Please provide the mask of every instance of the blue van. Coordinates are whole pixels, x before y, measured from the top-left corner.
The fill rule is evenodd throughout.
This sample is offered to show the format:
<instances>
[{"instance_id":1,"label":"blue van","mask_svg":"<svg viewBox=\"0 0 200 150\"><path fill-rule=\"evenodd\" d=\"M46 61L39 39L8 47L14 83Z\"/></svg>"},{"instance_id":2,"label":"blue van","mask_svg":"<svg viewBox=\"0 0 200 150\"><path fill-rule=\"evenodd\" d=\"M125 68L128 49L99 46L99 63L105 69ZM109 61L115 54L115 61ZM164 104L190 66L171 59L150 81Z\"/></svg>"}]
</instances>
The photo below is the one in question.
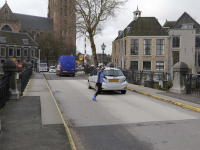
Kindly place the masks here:
<instances>
[{"instance_id":1,"label":"blue van","mask_svg":"<svg viewBox=\"0 0 200 150\"><path fill-rule=\"evenodd\" d=\"M75 76L75 60L74 56L60 56L57 63L56 74L60 76L63 75L70 75Z\"/></svg>"}]
</instances>

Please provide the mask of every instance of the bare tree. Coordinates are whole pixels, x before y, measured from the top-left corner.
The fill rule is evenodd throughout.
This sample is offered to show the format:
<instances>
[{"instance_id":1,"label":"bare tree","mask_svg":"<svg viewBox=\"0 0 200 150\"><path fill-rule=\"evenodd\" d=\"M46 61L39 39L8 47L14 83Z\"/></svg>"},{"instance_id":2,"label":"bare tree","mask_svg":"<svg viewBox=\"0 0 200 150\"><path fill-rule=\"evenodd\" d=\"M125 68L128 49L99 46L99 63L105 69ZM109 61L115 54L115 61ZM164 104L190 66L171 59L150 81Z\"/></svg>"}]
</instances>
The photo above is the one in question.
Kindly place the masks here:
<instances>
[{"instance_id":1,"label":"bare tree","mask_svg":"<svg viewBox=\"0 0 200 150\"><path fill-rule=\"evenodd\" d=\"M128 0L75 0L76 18L76 24L78 37L83 36L85 31L85 20L86 22L86 30L88 34L87 38L90 40L91 47L92 51L92 55L94 60L94 66L97 67L98 65L96 53L96 48L94 39L95 35L99 34L103 30L103 26L108 19L116 17L117 13L122 9L124 5Z\"/></svg>"},{"instance_id":2,"label":"bare tree","mask_svg":"<svg viewBox=\"0 0 200 150\"><path fill-rule=\"evenodd\" d=\"M68 47L70 46L66 47L65 38L64 40L61 36L60 38L54 36L53 32L48 32L50 33L46 33L40 36L37 40L38 46L39 44L39 49L41 49L41 58L44 60L46 60L48 66L49 64L49 59L53 59L52 58L56 61L58 60L59 56L63 55L67 55L66 49L70 48Z\"/></svg>"}]
</instances>

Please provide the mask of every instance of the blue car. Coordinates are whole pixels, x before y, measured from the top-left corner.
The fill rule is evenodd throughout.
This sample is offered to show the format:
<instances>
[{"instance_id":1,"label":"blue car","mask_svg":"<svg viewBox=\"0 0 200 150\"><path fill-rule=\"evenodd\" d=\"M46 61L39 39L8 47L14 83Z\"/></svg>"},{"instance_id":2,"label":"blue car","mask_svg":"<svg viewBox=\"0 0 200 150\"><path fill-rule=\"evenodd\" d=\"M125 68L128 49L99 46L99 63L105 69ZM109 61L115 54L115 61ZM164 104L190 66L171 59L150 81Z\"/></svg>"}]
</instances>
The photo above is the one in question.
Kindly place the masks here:
<instances>
[{"instance_id":1,"label":"blue car","mask_svg":"<svg viewBox=\"0 0 200 150\"><path fill-rule=\"evenodd\" d=\"M75 76L75 68L76 70L75 65L76 67L75 63L75 59L74 56L60 56L57 63L56 74L60 76L63 75L68 75Z\"/></svg>"}]
</instances>

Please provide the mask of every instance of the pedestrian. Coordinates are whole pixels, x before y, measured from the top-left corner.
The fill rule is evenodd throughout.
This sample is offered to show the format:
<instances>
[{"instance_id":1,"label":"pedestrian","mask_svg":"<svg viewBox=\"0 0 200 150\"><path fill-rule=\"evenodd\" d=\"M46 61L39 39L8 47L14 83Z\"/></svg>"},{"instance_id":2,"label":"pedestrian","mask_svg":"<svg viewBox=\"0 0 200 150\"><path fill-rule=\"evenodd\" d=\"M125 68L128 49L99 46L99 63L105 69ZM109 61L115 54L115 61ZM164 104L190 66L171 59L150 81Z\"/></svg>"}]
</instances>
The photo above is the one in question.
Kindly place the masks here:
<instances>
[{"instance_id":1,"label":"pedestrian","mask_svg":"<svg viewBox=\"0 0 200 150\"><path fill-rule=\"evenodd\" d=\"M101 93L102 89L103 78L105 78L107 81L107 79L104 75L104 68L105 70L104 66L100 66L100 67L97 73L96 87L98 88L96 94L95 92L95 96L94 94L92 100L94 101L98 101L96 99L97 95Z\"/></svg>"}]
</instances>

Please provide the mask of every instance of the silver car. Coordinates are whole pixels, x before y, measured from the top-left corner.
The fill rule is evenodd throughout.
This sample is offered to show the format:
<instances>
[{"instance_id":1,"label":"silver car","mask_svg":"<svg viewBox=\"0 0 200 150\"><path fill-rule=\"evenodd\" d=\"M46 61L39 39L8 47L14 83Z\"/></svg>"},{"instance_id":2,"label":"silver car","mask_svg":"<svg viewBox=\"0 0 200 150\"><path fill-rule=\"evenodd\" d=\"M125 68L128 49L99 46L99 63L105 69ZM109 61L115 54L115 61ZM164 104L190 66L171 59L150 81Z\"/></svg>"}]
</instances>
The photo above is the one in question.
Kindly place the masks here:
<instances>
[{"instance_id":1,"label":"silver car","mask_svg":"<svg viewBox=\"0 0 200 150\"><path fill-rule=\"evenodd\" d=\"M106 80L104 77L102 85L102 90L112 90L121 91L122 94L125 94L127 89L127 84L126 77L125 77L120 69L107 67L104 70L104 74L107 78ZM98 68L96 70L95 68L91 74L89 74L88 83L88 87L89 89L93 88L97 90L96 83L97 78L97 74Z\"/></svg>"},{"instance_id":2,"label":"silver car","mask_svg":"<svg viewBox=\"0 0 200 150\"><path fill-rule=\"evenodd\" d=\"M49 69L49 73L56 73L56 67L54 66L50 66Z\"/></svg>"}]
</instances>

